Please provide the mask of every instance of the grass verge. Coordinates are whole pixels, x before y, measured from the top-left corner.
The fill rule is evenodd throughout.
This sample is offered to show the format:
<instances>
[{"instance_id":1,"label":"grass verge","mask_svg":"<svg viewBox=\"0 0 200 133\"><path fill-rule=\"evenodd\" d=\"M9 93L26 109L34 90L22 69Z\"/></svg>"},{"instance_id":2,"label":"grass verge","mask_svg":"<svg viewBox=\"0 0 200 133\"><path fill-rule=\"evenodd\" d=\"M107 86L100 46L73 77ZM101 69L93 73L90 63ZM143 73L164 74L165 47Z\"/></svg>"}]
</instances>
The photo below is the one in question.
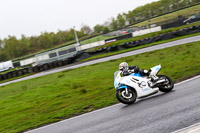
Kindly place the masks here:
<instances>
[{"instance_id":1,"label":"grass verge","mask_svg":"<svg viewBox=\"0 0 200 133\"><path fill-rule=\"evenodd\" d=\"M157 17L152 19L152 23L156 23L169 20L172 19L174 19L181 15L184 16L189 16L194 14L200 12L200 5L195 5L197 6L194 6L184 9L171 13ZM131 26L131 27L134 26L138 26L149 25L149 21L147 20L148 21L144 21L142 22Z\"/></svg>"},{"instance_id":2,"label":"grass verge","mask_svg":"<svg viewBox=\"0 0 200 133\"><path fill-rule=\"evenodd\" d=\"M165 74L171 77L176 82L195 75L200 74L200 42L195 42L163 49L132 56L92 65L69 70L24 81L15 83L0 87L0 132L3 133L20 132L25 130L61 120L77 115L114 104L118 102L115 97L115 90L113 87L113 74L118 68L119 63L125 61L131 64L137 65L144 69L148 69L154 65L161 64L163 68L160 74Z\"/></svg>"}]
</instances>

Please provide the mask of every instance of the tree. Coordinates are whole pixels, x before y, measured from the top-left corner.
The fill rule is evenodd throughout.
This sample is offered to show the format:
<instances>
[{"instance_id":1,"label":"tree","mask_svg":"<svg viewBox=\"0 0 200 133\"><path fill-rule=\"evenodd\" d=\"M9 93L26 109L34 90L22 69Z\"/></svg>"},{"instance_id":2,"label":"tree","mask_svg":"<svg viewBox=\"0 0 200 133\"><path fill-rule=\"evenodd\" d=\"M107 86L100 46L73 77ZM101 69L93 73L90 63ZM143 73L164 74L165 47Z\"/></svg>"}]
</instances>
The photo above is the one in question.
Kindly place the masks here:
<instances>
[{"instance_id":1,"label":"tree","mask_svg":"<svg viewBox=\"0 0 200 133\"><path fill-rule=\"evenodd\" d=\"M5 53L2 49L0 52L0 62L8 60L7 59L7 58Z\"/></svg>"},{"instance_id":2,"label":"tree","mask_svg":"<svg viewBox=\"0 0 200 133\"><path fill-rule=\"evenodd\" d=\"M85 34L90 35L92 33L92 29L87 25L83 25L81 28L81 31L84 31Z\"/></svg>"},{"instance_id":3,"label":"tree","mask_svg":"<svg viewBox=\"0 0 200 133\"><path fill-rule=\"evenodd\" d=\"M0 39L0 62L5 61L6 61L6 56L4 50L4 41Z\"/></svg>"},{"instance_id":4,"label":"tree","mask_svg":"<svg viewBox=\"0 0 200 133\"><path fill-rule=\"evenodd\" d=\"M38 41L38 37L31 36L29 39L30 45L31 52L32 51L37 51L39 48Z\"/></svg>"},{"instance_id":5,"label":"tree","mask_svg":"<svg viewBox=\"0 0 200 133\"><path fill-rule=\"evenodd\" d=\"M27 47L18 40L17 41L16 37L12 36L9 36L9 38L5 40L5 49L4 47L6 55L8 58L9 59L15 58L26 54L28 53L27 48Z\"/></svg>"},{"instance_id":6,"label":"tree","mask_svg":"<svg viewBox=\"0 0 200 133\"><path fill-rule=\"evenodd\" d=\"M195 3L196 3L200 2L200 0L192 0L193 5Z\"/></svg>"},{"instance_id":7,"label":"tree","mask_svg":"<svg viewBox=\"0 0 200 133\"><path fill-rule=\"evenodd\" d=\"M104 34L109 32L109 30L108 26L104 26L103 28L103 32Z\"/></svg>"},{"instance_id":8,"label":"tree","mask_svg":"<svg viewBox=\"0 0 200 133\"><path fill-rule=\"evenodd\" d=\"M133 12L131 11L130 11L126 14L125 15L126 19L129 23L130 24L134 24L132 23L137 22L135 20L135 16Z\"/></svg>"},{"instance_id":9,"label":"tree","mask_svg":"<svg viewBox=\"0 0 200 133\"><path fill-rule=\"evenodd\" d=\"M124 16L120 14L118 14L117 19L118 25L120 28L125 26L125 23L126 21Z\"/></svg>"},{"instance_id":10,"label":"tree","mask_svg":"<svg viewBox=\"0 0 200 133\"><path fill-rule=\"evenodd\" d=\"M116 30L118 28L118 24L116 20L113 18L112 17L112 21L110 25L111 30Z\"/></svg>"},{"instance_id":11,"label":"tree","mask_svg":"<svg viewBox=\"0 0 200 133\"><path fill-rule=\"evenodd\" d=\"M23 46L24 51L28 51L30 46L30 42L23 34L20 41L20 45L24 45Z\"/></svg>"},{"instance_id":12,"label":"tree","mask_svg":"<svg viewBox=\"0 0 200 133\"><path fill-rule=\"evenodd\" d=\"M51 37L50 34L46 33L42 33L39 37L38 42L40 48L44 49L51 48L53 46L53 42Z\"/></svg>"},{"instance_id":13,"label":"tree","mask_svg":"<svg viewBox=\"0 0 200 133\"><path fill-rule=\"evenodd\" d=\"M95 26L93 27L95 28L93 28L96 33L101 33L103 30L103 26L98 24Z\"/></svg>"},{"instance_id":14,"label":"tree","mask_svg":"<svg viewBox=\"0 0 200 133\"><path fill-rule=\"evenodd\" d=\"M77 31L77 35L80 39L81 38L85 36L87 35L83 32L85 31Z\"/></svg>"},{"instance_id":15,"label":"tree","mask_svg":"<svg viewBox=\"0 0 200 133\"><path fill-rule=\"evenodd\" d=\"M3 42L0 38L0 51L3 47Z\"/></svg>"}]
</instances>

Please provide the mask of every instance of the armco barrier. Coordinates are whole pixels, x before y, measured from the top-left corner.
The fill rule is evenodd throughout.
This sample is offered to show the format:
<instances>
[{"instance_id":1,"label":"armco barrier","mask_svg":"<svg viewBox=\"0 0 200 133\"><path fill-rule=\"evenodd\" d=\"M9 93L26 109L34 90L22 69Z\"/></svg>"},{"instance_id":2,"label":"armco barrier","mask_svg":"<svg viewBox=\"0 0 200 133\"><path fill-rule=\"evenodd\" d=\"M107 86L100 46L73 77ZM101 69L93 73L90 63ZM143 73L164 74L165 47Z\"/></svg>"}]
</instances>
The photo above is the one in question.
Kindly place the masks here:
<instances>
[{"instance_id":1,"label":"armco barrier","mask_svg":"<svg viewBox=\"0 0 200 133\"><path fill-rule=\"evenodd\" d=\"M161 26L163 28L161 29L166 29L174 27L176 27L184 25L183 20L184 22L184 19L181 19L177 20L173 22L165 24Z\"/></svg>"},{"instance_id":2,"label":"armco barrier","mask_svg":"<svg viewBox=\"0 0 200 133\"><path fill-rule=\"evenodd\" d=\"M159 27L156 27L148 29L136 31L132 33L132 35L133 37L146 34L154 32L161 31L162 30L161 26L157 26Z\"/></svg>"},{"instance_id":3,"label":"armco barrier","mask_svg":"<svg viewBox=\"0 0 200 133\"><path fill-rule=\"evenodd\" d=\"M103 40L101 41L100 41L88 44L82 45L76 48L79 50L79 51L91 48L103 45L105 44L105 41Z\"/></svg>"},{"instance_id":4,"label":"armco barrier","mask_svg":"<svg viewBox=\"0 0 200 133\"><path fill-rule=\"evenodd\" d=\"M200 32L200 26L193 26L193 27L181 29L181 30L169 33L159 35L159 36L152 37L141 40L131 42L127 42L120 45L115 46L107 47L102 48L96 51L90 52L84 52L78 55L74 58L74 61L79 61L77 60L85 59L92 56L102 53L106 53L115 51L122 50L128 48L135 47L146 44L155 42L163 40L165 40L180 36L186 35L188 34Z\"/></svg>"},{"instance_id":5,"label":"armco barrier","mask_svg":"<svg viewBox=\"0 0 200 133\"><path fill-rule=\"evenodd\" d=\"M20 62L16 62L12 64L14 65L13 66L16 68L16 67L20 67Z\"/></svg>"},{"instance_id":6,"label":"armco barrier","mask_svg":"<svg viewBox=\"0 0 200 133\"><path fill-rule=\"evenodd\" d=\"M4 74L0 74L0 81L15 77L24 75L30 73L35 73L39 72L44 71L58 67L70 64L78 61L84 59L89 58L89 57L103 53L107 53L111 52L125 49L135 47L162 40L165 40L173 38L179 36L187 35L188 34L200 32L200 26L193 26L193 27L181 29L181 30L169 33L158 35L160 36L151 37L136 41L128 42L124 43L120 45L115 46L107 47L102 48L96 51L88 52L80 52L75 55L72 57L65 59L39 65L34 67L30 67L12 71Z\"/></svg>"},{"instance_id":7,"label":"armco barrier","mask_svg":"<svg viewBox=\"0 0 200 133\"><path fill-rule=\"evenodd\" d=\"M112 38L108 39L105 40L105 43L112 42L112 40L118 41L119 40L130 38L132 37L132 33L130 33L125 35L124 35Z\"/></svg>"}]
</instances>

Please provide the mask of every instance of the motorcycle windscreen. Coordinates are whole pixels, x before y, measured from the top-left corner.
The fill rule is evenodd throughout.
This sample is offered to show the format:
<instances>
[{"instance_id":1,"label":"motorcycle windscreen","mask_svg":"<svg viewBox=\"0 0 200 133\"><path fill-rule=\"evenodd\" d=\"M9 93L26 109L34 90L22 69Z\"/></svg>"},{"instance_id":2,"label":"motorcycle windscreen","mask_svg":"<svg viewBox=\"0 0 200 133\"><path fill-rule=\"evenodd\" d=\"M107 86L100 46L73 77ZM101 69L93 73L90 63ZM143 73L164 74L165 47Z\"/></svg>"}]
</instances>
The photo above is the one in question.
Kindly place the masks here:
<instances>
[{"instance_id":1,"label":"motorcycle windscreen","mask_svg":"<svg viewBox=\"0 0 200 133\"><path fill-rule=\"evenodd\" d=\"M114 84L115 88L117 88L119 83L120 77L121 79L120 73L121 75L121 71L116 71L114 74Z\"/></svg>"}]
</instances>

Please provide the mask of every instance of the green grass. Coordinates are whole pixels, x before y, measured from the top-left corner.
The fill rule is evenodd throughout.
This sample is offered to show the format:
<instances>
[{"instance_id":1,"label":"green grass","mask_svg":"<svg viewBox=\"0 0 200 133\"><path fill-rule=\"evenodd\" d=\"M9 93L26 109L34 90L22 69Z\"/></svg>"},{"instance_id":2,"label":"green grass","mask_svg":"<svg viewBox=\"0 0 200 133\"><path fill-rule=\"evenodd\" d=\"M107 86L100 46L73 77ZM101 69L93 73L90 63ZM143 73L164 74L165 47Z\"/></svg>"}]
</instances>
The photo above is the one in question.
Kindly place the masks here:
<instances>
[{"instance_id":1,"label":"green grass","mask_svg":"<svg viewBox=\"0 0 200 133\"><path fill-rule=\"evenodd\" d=\"M156 23L169 20L172 19L174 19L181 15L184 16L190 16L196 13L200 12L200 5L198 5L184 9L171 13L158 17L152 19L152 23ZM134 26L138 26L149 25L149 21L147 20L148 21L144 21L140 23L133 25L130 27Z\"/></svg>"},{"instance_id":2,"label":"green grass","mask_svg":"<svg viewBox=\"0 0 200 133\"><path fill-rule=\"evenodd\" d=\"M25 130L61 120L77 115L114 104L118 102L115 97L115 90L113 86L113 74L118 68L119 63L125 61L130 64L137 65L144 69L147 69L160 63L163 67L160 74L165 74L171 77L176 82L195 75L200 74L200 41L186 44L172 47L132 56L106 62L69 70L24 81L15 83L0 87L0 132L3 133L20 132Z\"/></svg>"}]
</instances>

